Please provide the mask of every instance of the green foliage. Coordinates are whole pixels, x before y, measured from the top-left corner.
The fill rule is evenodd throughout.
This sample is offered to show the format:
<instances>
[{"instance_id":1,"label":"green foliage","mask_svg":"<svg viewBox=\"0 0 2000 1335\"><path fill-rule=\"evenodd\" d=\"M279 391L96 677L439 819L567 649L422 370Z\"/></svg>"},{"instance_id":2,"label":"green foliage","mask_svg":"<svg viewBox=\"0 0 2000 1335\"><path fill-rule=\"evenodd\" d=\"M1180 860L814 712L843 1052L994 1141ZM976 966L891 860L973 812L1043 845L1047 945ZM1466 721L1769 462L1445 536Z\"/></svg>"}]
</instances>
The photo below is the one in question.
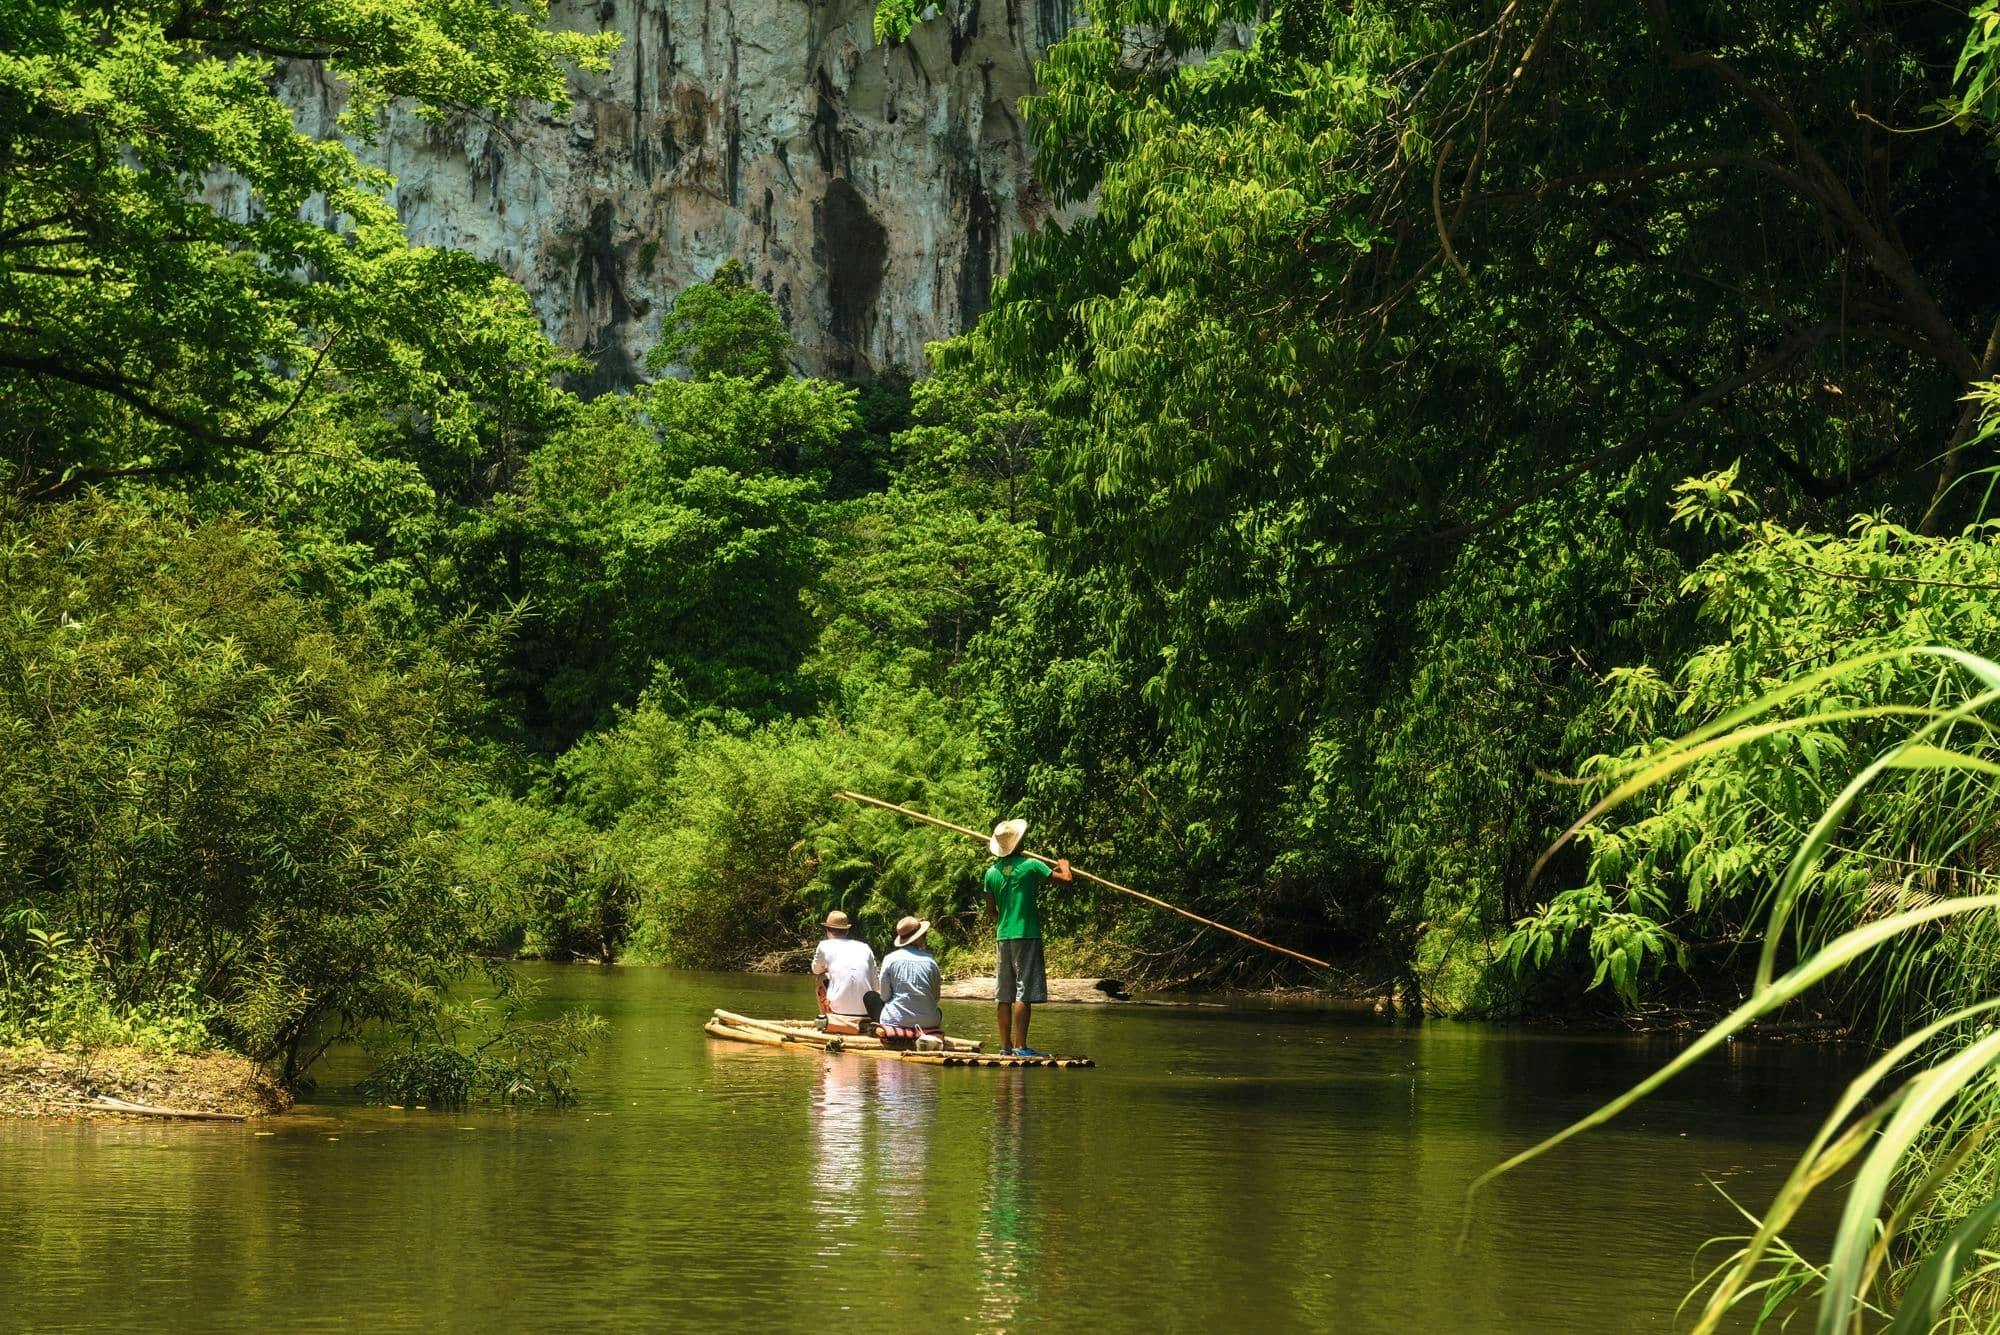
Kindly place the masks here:
<instances>
[{"instance_id":1,"label":"green foliage","mask_svg":"<svg viewBox=\"0 0 2000 1335\"><path fill-rule=\"evenodd\" d=\"M137 1047L155 1054L201 1051L211 1043L207 1022L214 1010L185 982L176 992L135 1003L123 1002L111 991L110 972L94 947L46 924L42 914L29 905L0 913L0 1046L34 1043L72 1051L116 1045Z\"/></svg>"},{"instance_id":2,"label":"green foliage","mask_svg":"<svg viewBox=\"0 0 2000 1335\"><path fill-rule=\"evenodd\" d=\"M459 873L491 919L480 930L489 947L556 960L580 957L609 960L623 948L634 891L628 871L593 828L566 809L552 810L536 802L493 797L473 808L461 824Z\"/></svg>"},{"instance_id":3,"label":"green foliage","mask_svg":"<svg viewBox=\"0 0 2000 1335\"><path fill-rule=\"evenodd\" d=\"M1593 758L1584 768L1597 783L1614 789L1677 749L1659 739L1664 728L1722 721L1794 679L1802 667L1838 658L1871 660L1871 671L1817 678L1791 698L1787 725L1728 749L1689 757L1657 785L1584 824L1578 835L1589 853L1581 886L1556 894L1539 914L1523 921L1509 947L1510 959L1537 970L1570 945L1589 952L1599 980L1629 978L1643 963L1685 962L1688 942L1730 941L1757 934L1801 838L1837 794L1856 758L1883 744L1902 727L1897 702L1931 697L1953 668L1901 652L1931 643L1987 646L2000 631L2000 566L1987 523L1954 538L1928 538L1878 517L1857 519L1844 536L1804 533L1758 518L1733 469L1682 485L1679 519L1730 544L1687 577L1682 588L1698 601L1710 644L1690 654L1672 682L1647 668L1617 674L1604 711L1608 734L1628 742L1622 751ZM1847 928L1858 914L1952 890L1954 876L1910 850L1950 843L1970 811L1963 775L1941 771L1870 790L1859 835L1844 837L1815 868L1801 893L1810 910L1784 918L1802 953ZM1978 946L1959 933L1901 963L1896 1006L1884 1014L1868 989L1861 998L1884 1024L1989 973Z\"/></svg>"},{"instance_id":4,"label":"green foliage","mask_svg":"<svg viewBox=\"0 0 2000 1335\"><path fill-rule=\"evenodd\" d=\"M572 1011L541 1019L528 1018L537 998L536 990L507 968L495 965L485 971L492 992L466 1001L452 996L421 1007L392 1042L373 1041L376 1065L360 1086L363 1094L378 1101L435 1108L458 1107L483 1099L503 1103L543 1101L560 1105L575 1101L574 1065L607 1030L603 1017Z\"/></svg>"},{"instance_id":5,"label":"green foliage","mask_svg":"<svg viewBox=\"0 0 2000 1335\"><path fill-rule=\"evenodd\" d=\"M878 682L919 683L935 691L986 691L980 636L998 619L1004 619L1039 562L1040 534L1035 522L1048 511L1047 489L1035 472L1044 447L1045 418L1011 394L948 372L916 386L909 401L910 424L893 437L894 477L887 488L831 508L823 521L831 531L826 572L807 597L820 631L807 671L825 683L826 695L867 690Z\"/></svg>"},{"instance_id":6,"label":"green foliage","mask_svg":"<svg viewBox=\"0 0 2000 1335\"><path fill-rule=\"evenodd\" d=\"M909 417L887 444L894 475L886 489L829 501L821 490L857 431L855 393L816 381L668 380L593 406L580 426L543 446L524 475L519 523L524 590L534 606L515 659L572 740L525 796L485 802L466 823L463 869L493 913L485 939L536 954L624 952L691 965L733 964L795 943L816 917L842 906L878 935L906 911L940 920L940 940L975 935L977 855L918 829L836 808L831 793L853 785L912 795L982 820L992 800L981 754L992 719L989 660L1022 655L990 634L1032 575L1047 496L1033 469L1043 449L1043 417L995 387L947 373L908 392L894 385L867 397L872 436Z\"/></svg>"},{"instance_id":7,"label":"green foliage","mask_svg":"<svg viewBox=\"0 0 2000 1335\"><path fill-rule=\"evenodd\" d=\"M570 68L605 68L610 39L544 30L546 3L465 6L444 0L315 0L286 6L223 3L146 11L45 3L12 4L0 18L0 419L10 441L10 486L34 498L57 496L100 478L205 476L247 459L293 451L306 408L336 392L395 407L424 434L446 439L481 432L491 397L473 388L484 377L482 315L492 304L493 270L463 255L411 248L384 194L389 178L361 165L345 144L303 136L272 89L275 58L321 66L347 92L346 130L365 135L391 99L405 99L434 119L468 108L503 114L525 99L564 108Z\"/></svg>"},{"instance_id":8,"label":"green foliage","mask_svg":"<svg viewBox=\"0 0 2000 1335\"><path fill-rule=\"evenodd\" d=\"M1705 643L1677 581L1730 537L1672 523L1673 484L1742 457L1741 486L1777 524L1813 536L1864 510L1928 536L1978 517L1976 474L1993 447L1967 394L1992 371L1982 351L2000 308L1972 278L1995 262L1989 235L1947 221L1988 215L2000 196L1985 143L1957 135L1889 136L1948 93L1965 23L1939 12L1766 3L1746 6L1227 4L1182 8L1102 0L1048 56L1026 110L1040 176L1058 204L1091 207L1022 240L980 326L941 356L1019 391L1052 422L1050 585L1023 637L1050 648L1039 671L1010 674L994 692L1032 759L998 779L1057 815L1061 836L1226 917L1268 922L1281 936L1463 962L1458 946L1416 946L1437 929L1482 952L1520 911L1523 874L1571 808L1567 790L1540 777L1575 769L1601 732L1593 700L1606 674L1649 666L1664 673ZM1604 980L1678 956L1676 928L1629 925ZM892 38L918 16L889 5L877 17Z\"/></svg>"},{"instance_id":9,"label":"green foliage","mask_svg":"<svg viewBox=\"0 0 2000 1335\"><path fill-rule=\"evenodd\" d=\"M873 37L877 44L904 42L922 16L916 0L881 0L875 11L872 25Z\"/></svg>"},{"instance_id":10,"label":"green foliage","mask_svg":"<svg viewBox=\"0 0 2000 1335\"><path fill-rule=\"evenodd\" d=\"M2000 124L2000 4L1993 0L1982 0L1971 11L1972 24L1954 70L1954 80L1961 85L1954 95L1943 99L1943 106L1956 117L1984 123L1989 129Z\"/></svg>"},{"instance_id":11,"label":"green foliage","mask_svg":"<svg viewBox=\"0 0 2000 1335\"><path fill-rule=\"evenodd\" d=\"M672 310L662 324L660 343L647 356L647 370L658 373L683 364L697 381L724 376L768 384L785 378L792 339L770 295L753 287L739 260L732 257L707 282L691 286L677 295Z\"/></svg>"},{"instance_id":12,"label":"green foliage","mask_svg":"<svg viewBox=\"0 0 2000 1335\"><path fill-rule=\"evenodd\" d=\"M853 392L821 381L784 381L769 385L723 376L699 382L666 381L593 404L578 425L555 436L529 459L516 493L494 524L509 559L500 564L506 598L527 598L534 618L518 642L503 692L520 694L532 731L559 744L570 742L656 682L671 682L696 705L770 712L805 703L795 672L813 637L803 598L817 571L823 544L815 529L820 483L793 471L834 447L853 424Z\"/></svg>"},{"instance_id":13,"label":"green foliage","mask_svg":"<svg viewBox=\"0 0 2000 1335\"><path fill-rule=\"evenodd\" d=\"M196 525L177 515L99 501L42 509L8 524L0 567L0 882L44 930L60 933L115 1006L181 1011L191 990L212 1013L209 1029L295 1078L324 1046L370 1020L401 1013L413 979L438 987L458 974L472 909L452 878L448 833L472 775L459 740L474 681L439 649L392 643L358 620L331 623L289 588L286 563L267 533L224 522Z\"/></svg>"},{"instance_id":14,"label":"green foliage","mask_svg":"<svg viewBox=\"0 0 2000 1335\"><path fill-rule=\"evenodd\" d=\"M841 907L877 937L903 913L921 913L938 921L945 945L968 940L977 907L978 850L962 849L903 824L863 820L831 799L834 791L853 784L870 784L948 809L981 812L987 804L974 736L957 724L946 703L920 690L884 690L855 702L846 718L682 725L652 698L565 757L561 769L571 812L588 813L602 831L602 843L628 872L633 888L631 950L641 957L699 966L738 964L769 950L795 946L825 912Z\"/></svg>"},{"instance_id":15,"label":"green foliage","mask_svg":"<svg viewBox=\"0 0 2000 1335\"><path fill-rule=\"evenodd\" d=\"M1966 1267L1992 1223L1993 1120L2000 1041L1991 1016L2000 1003L1992 961L2000 894L1992 893L1990 830L2000 764L1989 713L2000 700L2000 664L1954 648L1919 645L1845 653L1817 671L1777 668L1778 683L1706 723L1619 766L1616 786L1591 812L1593 819L1682 784L1694 772L1724 784L1745 779L1753 797L1776 775L1767 758L1774 741L1823 729L1856 741L1852 753L1830 758L1816 816L1792 838L1789 860L1760 904L1764 955L1750 997L1652 1076L1595 1112L1482 1176L1473 1189L1627 1109L1756 1020L1819 987L1866 988L1876 1012L1908 1017L1908 1031L1859 1076L1827 1118L1749 1239L1710 1276L1698 1331L1716 1330L1739 1302L1766 1287L1767 1261L1777 1269L1779 1307L1803 1294L1797 1252L1781 1236L1817 1188L1839 1180L1847 1192L1829 1257L1812 1268L1820 1332L1844 1332L1902 1299L1891 1328L1929 1330L1939 1319L1980 1324L1993 1299L1991 1266ZM1738 500L1726 476L1690 486L1691 505L1707 513ZM1791 968L1777 972L1773 959L1795 921L1808 921ZM1834 569L1824 544L1792 547L1806 571L1824 575ZM1923 960L1951 959L1929 987L1912 986ZM1869 597L1884 598L1879 573L1863 580ZM1904 600L1938 584L1902 584ZM1892 895L1854 893L1887 882Z\"/></svg>"}]
</instances>

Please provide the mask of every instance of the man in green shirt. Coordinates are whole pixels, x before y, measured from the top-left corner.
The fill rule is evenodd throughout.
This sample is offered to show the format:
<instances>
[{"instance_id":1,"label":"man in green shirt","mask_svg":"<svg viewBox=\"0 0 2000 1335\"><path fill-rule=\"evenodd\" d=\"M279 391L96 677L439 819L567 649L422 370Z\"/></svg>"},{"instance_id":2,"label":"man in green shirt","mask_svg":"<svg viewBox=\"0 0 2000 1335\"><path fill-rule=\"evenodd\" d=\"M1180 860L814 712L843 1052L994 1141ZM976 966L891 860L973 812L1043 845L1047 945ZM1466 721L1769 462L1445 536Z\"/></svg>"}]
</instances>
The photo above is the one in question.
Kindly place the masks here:
<instances>
[{"instance_id":1,"label":"man in green shirt","mask_svg":"<svg viewBox=\"0 0 2000 1335\"><path fill-rule=\"evenodd\" d=\"M1067 885L1073 880L1067 859L1058 859L1054 867L1018 852L1027 827L1025 820L1001 821L989 841L989 850L997 860L986 870L984 882L987 904L996 916L997 960L996 1003L1002 1055L1044 1056L1027 1046L1032 1004L1046 1001L1046 981L1037 891L1044 879Z\"/></svg>"}]
</instances>

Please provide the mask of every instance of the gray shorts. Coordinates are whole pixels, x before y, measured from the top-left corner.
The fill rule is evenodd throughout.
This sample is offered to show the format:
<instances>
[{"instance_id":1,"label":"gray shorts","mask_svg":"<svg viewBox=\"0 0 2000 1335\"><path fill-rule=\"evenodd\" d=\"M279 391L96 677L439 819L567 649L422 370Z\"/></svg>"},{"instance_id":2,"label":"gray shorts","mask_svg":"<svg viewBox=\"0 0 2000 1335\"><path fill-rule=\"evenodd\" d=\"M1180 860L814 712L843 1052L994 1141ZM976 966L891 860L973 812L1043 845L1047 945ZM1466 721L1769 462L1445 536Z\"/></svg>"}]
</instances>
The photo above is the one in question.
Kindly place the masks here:
<instances>
[{"instance_id":1,"label":"gray shorts","mask_svg":"<svg viewBox=\"0 0 2000 1335\"><path fill-rule=\"evenodd\" d=\"M1002 1003L1015 1002L1042 1003L1047 1001L1046 976L1043 955L1043 942L1039 937L997 941L997 975L996 1000Z\"/></svg>"}]
</instances>

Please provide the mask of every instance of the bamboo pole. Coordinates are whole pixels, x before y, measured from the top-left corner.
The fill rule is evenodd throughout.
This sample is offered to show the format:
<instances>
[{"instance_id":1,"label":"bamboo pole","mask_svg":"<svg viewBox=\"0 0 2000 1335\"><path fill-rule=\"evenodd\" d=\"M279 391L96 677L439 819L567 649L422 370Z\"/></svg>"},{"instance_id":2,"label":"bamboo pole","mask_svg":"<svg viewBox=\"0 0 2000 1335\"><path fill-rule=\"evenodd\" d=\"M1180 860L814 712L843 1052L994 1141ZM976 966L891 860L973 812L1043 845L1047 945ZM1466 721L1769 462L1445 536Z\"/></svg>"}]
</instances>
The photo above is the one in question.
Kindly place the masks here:
<instances>
[{"instance_id":1,"label":"bamboo pole","mask_svg":"<svg viewBox=\"0 0 2000 1335\"><path fill-rule=\"evenodd\" d=\"M1127 895L1261 947L1324 969L1332 969L1330 963L1274 943L1201 916L1160 899L1072 866L1072 874L1104 887ZM985 842L989 835L912 809L862 794L843 790L833 794L838 798L887 810ZM1054 858L1024 849L1016 849L1022 854L1051 866L1056 863Z\"/></svg>"},{"instance_id":2,"label":"bamboo pole","mask_svg":"<svg viewBox=\"0 0 2000 1335\"><path fill-rule=\"evenodd\" d=\"M246 1114L216 1111L175 1109L137 1103L102 1094L79 1106L122 1114L174 1119L237 1122L246 1121Z\"/></svg>"},{"instance_id":3,"label":"bamboo pole","mask_svg":"<svg viewBox=\"0 0 2000 1335\"><path fill-rule=\"evenodd\" d=\"M725 1024L764 1030L810 1043L824 1044L831 1040L839 1040L848 1051L886 1046L878 1036L828 1033L810 1026L781 1021L770 1021L742 1015L716 1007L712 1016ZM982 1050L980 1041L941 1035L946 1050L976 1052Z\"/></svg>"},{"instance_id":4,"label":"bamboo pole","mask_svg":"<svg viewBox=\"0 0 2000 1335\"><path fill-rule=\"evenodd\" d=\"M723 1019L711 1017L704 1025L704 1031L713 1038L811 1052L826 1052L919 1064L946 1066L1089 1068L1096 1064L1090 1058L1082 1057L1014 1058L972 1051L923 1051L842 1045L837 1047L781 1033L775 1030L731 1023Z\"/></svg>"}]
</instances>

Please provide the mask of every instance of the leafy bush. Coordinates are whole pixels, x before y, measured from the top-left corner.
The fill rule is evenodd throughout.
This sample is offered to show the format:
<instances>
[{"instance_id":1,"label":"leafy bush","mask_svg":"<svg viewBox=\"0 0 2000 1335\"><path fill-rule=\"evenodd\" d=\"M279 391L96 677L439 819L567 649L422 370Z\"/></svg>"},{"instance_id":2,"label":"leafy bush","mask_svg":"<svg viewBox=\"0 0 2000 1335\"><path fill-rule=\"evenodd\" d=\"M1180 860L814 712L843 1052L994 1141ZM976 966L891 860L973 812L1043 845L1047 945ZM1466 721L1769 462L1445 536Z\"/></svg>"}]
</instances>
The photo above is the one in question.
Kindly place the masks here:
<instances>
[{"instance_id":1,"label":"leafy bush","mask_svg":"<svg viewBox=\"0 0 2000 1335\"><path fill-rule=\"evenodd\" d=\"M1679 518L1732 544L1686 577L1713 641L1689 656L1674 680L1646 666L1613 672L1599 717L1629 744L1586 763L1585 774L1619 801L1589 814L1576 831L1587 852L1583 879L1518 924L1507 952L1523 969L1542 970L1568 950L1587 953L1594 983L1609 983L1630 1003L1643 976L1709 948L1757 936L1800 839L1836 795L1855 759L1893 742L1918 704L1940 689L1937 661L1904 652L1932 642L1986 652L2000 643L2000 526L1983 523L1954 538L1928 538L1878 518L1858 518L1846 536L1800 533L1758 517L1731 469L1682 486ZM1858 917L1953 888L1954 876L1910 851L1959 839L1967 812L1956 792L1963 776L1873 786L1864 799L1860 830L1827 851L1796 911L1781 917L1791 945L1806 953L1850 928ZM1887 1009L1862 969L1842 975L1857 1017L1886 1026L1958 992L1987 967L1957 933L1902 963ZM1668 729L1717 723L1781 690L1794 713L1785 720L1726 748L1680 752L1661 737ZM1683 758L1644 791L1618 791L1654 758L1671 751ZM1867 660L1867 671L1814 673L1813 666Z\"/></svg>"},{"instance_id":2,"label":"leafy bush","mask_svg":"<svg viewBox=\"0 0 2000 1335\"><path fill-rule=\"evenodd\" d=\"M377 1065L360 1085L363 1094L379 1101L453 1108L482 1098L502 1102L544 1101L561 1104L575 1101L574 1064L607 1028L604 1018L571 1011L540 1021L525 1017L538 998L538 991L504 966L492 965L485 972L492 993L467 1000L451 996L420 1007L411 1015L412 1022L388 1037L370 1036Z\"/></svg>"},{"instance_id":3,"label":"leafy bush","mask_svg":"<svg viewBox=\"0 0 2000 1335\"><path fill-rule=\"evenodd\" d=\"M2000 664L1950 646L1917 646L1856 654L1790 677L1743 705L1610 770L1611 791L1591 814L1601 816L1642 795L1669 800L1693 770L1737 797L1754 796L1779 775L1767 757L1773 738L1845 734L1854 746L1797 779L1826 793L1805 828L1785 834L1782 784L1774 785L1774 806L1750 806L1742 827L1754 838L1790 838L1788 853L1767 882L1725 911L1761 915L1743 929L1762 937L1748 997L1660 1070L1600 1109L1482 1176L1473 1189L1631 1107L1752 1023L1823 987L1841 987L1857 1005L1896 1025L1896 1040L1849 1085L1750 1234L1704 1279L1698 1331L1717 1330L1739 1304L1755 1301L1765 1320L1816 1294L1820 1332L1862 1329L1865 1312L1890 1316L1892 1330L1989 1329L1997 1295L1987 1238L2000 1214L1992 1192L2000 1158L1991 1138L2000 1109L2000 1032L1992 1022L2000 1000L2000 894L1994 894L1990 832L2000 801L2000 753L1990 715L2000 701ZM1783 1236L1813 1194L1831 1181L1843 1184L1847 1197L1825 1262L1807 1257ZM1850 692L1879 699L1857 707L1841 697Z\"/></svg>"},{"instance_id":4,"label":"leafy bush","mask_svg":"<svg viewBox=\"0 0 2000 1335\"><path fill-rule=\"evenodd\" d=\"M477 696L470 674L438 649L391 642L360 619L331 624L288 588L286 562L268 533L230 521L196 524L178 514L95 499L10 518L0 553L0 883L41 929L65 937L114 1007L173 1013L194 992L215 1033L295 1080L322 1049L374 1019L408 1018L411 987L438 988L460 972L475 907L456 881L449 831L475 771L460 749L460 722ZM13 972L30 967L17 937L5 947Z\"/></svg>"},{"instance_id":5,"label":"leafy bush","mask_svg":"<svg viewBox=\"0 0 2000 1335\"><path fill-rule=\"evenodd\" d=\"M666 381L625 398L597 400L581 425L560 434L534 454L501 521L518 537L519 595L529 599L534 615L513 647L503 692L517 699L535 740L556 748L567 746L667 676L694 705L775 713L809 706L795 672L815 633L801 597L819 568L822 544L816 529L819 482L783 466L832 447L853 425L852 392L819 381L786 381L770 386L727 377L699 382Z\"/></svg>"},{"instance_id":6,"label":"leafy bush","mask_svg":"<svg viewBox=\"0 0 2000 1335\"><path fill-rule=\"evenodd\" d=\"M572 812L514 799L494 798L475 806L461 824L459 871L486 915L479 937L490 948L548 958L612 958L624 943L632 896L631 878L608 841Z\"/></svg>"},{"instance_id":7,"label":"leafy bush","mask_svg":"<svg viewBox=\"0 0 2000 1335\"><path fill-rule=\"evenodd\" d=\"M875 819L833 800L833 792L851 785L973 814L988 808L976 736L933 694L884 690L859 701L851 723L822 717L754 725L742 718L689 725L674 718L671 703L650 696L612 728L595 735L563 757L558 773L563 805L543 826L524 821L515 829L575 832L586 824L597 832L589 856L616 868L630 900L630 952L640 957L693 966L737 965L763 952L809 939L813 921L836 906L858 917L863 933L881 935L896 918L913 911L970 930L978 905L979 851L892 819ZM523 860L547 856L546 843L512 855Z\"/></svg>"},{"instance_id":8,"label":"leafy bush","mask_svg":"<svg viewBox=\"0 0 2000 1335\"><path fill-rule=\"evenodd\" d=\"M197 1052L211 1045L207 1022L214 1010L188 985L140 1004L123 1003L112 994L107 967L95 948L45 925L40 914L29 906L0 914L0 1046L33 1042L70 1051L126 1044L154 1053Z\"/></svg>"}]
</instances>

